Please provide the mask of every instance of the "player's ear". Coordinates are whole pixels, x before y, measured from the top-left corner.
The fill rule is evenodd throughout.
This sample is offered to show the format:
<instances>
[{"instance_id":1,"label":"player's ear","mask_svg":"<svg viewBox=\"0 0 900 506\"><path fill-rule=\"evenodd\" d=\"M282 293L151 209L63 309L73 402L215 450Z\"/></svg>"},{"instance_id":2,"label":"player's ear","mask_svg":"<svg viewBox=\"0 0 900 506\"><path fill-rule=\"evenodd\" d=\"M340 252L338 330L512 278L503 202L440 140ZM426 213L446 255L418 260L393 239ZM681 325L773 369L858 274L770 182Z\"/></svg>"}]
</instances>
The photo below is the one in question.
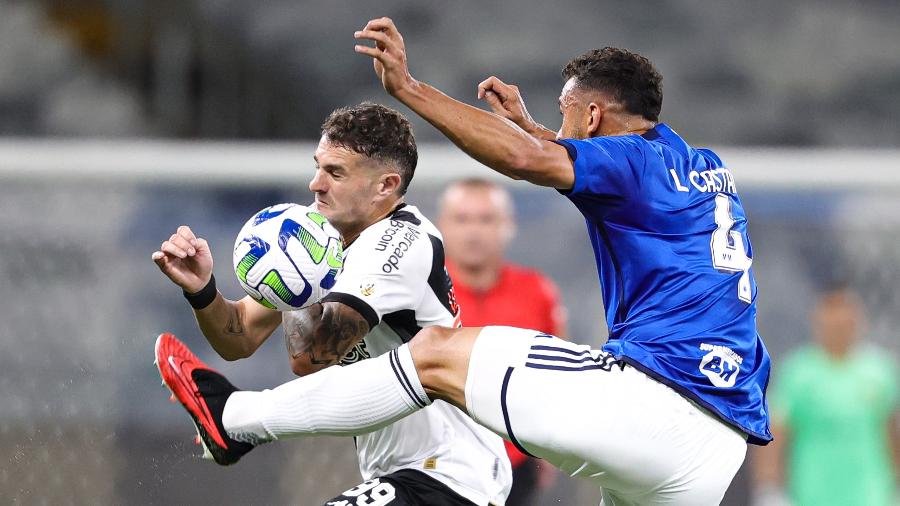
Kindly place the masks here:
<instances>
[{"instance_id":1,"label":"player's ear","mask_svg":"<svg viewBox=\"0 0 900 506\"><path fill-rule=\"evenodd\" d=\"M390 172L381 175L378 184L378 194L381 196L386 197L399 192L402 181L401 176L396 173Z\"/></svg>"},{"instance_id":2,"label":"player's ear","mask_svg":"<svg viewBox=\"0 0 900 506\"><path fill-rule=\"evenodd\" d=\"M591 101L588 106L588 122L587 127L588 137L593 137L600 134L600 126L604 112L604 108L599 103Z\"/></svg>"}]
</instances>

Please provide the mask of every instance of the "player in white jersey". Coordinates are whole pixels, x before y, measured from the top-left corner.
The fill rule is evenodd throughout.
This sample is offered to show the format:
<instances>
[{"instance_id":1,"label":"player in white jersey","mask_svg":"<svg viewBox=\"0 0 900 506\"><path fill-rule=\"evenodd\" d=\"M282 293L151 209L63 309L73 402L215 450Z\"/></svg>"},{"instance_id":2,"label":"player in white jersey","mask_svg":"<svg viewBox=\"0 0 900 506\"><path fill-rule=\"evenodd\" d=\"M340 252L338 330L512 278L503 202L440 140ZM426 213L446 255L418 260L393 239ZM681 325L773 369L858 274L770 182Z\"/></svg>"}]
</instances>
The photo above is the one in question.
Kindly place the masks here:
<instances>
[{"instance_id":1,"label":"player in white jersey","mask_svg":"<svg viewBox=\"0 0 900 506\"><path fill-rule=\"evenodd\" d=\"M363 315L372 329L363 340L342 362L349 363L390 352L408 341L422 328L433 325L458 327L458 312L444 265L444 252L440 234L434 225L413 206L401 204L389 216L367 228L345 251L344 269L335 285L323 301L346 304ZM388 475L403 469L422 470L476 503L484 503L485 494L479 490L494 490L497 501L508 480L500 477L508 472L509 464L499 454L503 452L501 440L475 423L458 409L445 402L440 402L380 430L356 437L360 468L364 478Z\"/></svg>"},{"instance_id":2,"label":"player in white jersey","mask_svg":"<svg viewBox=\"0 0 900 506\"><path fill-rule=\"evenodd\" d=\"M196 314L201 329L215 350L226 359L249 357L282 322L293 371L302 377L340 362L347 364L392 352L406 342L425 326L458 327L458 311L444 263L443 245L438 229L416 209L402 201L416 164L416 146L407 120L397 112L379 105L365 103L352 108L337 109L323 124L323 135L316 152L317 171L309 186L316 196L316 206L342 234L345 242L344 269L330 293L319 303L299 311L281 313L265 308L248 297L236 302L225 299L216 290L209 247L187 227L181 227L152 257L163 272L183 289ZM446 402L436 401L412 416L357 437L360 472L366 482L325 503L331 505L377 504L395 506L418 504L440 505L503 504L511 486L511 470L501 439ZM257 443L253 435L228 433L201 432L201 436L241 447ZM195 421L223 408L210 400L195 413L185 404ZM157 342L157 355L181 344L173 336L165 335ZM231 464L240 456L214 451L212 456L219 464ZM161 367L162 376L177 395L180 384ZM206 381L201 367L188 374L196 382Z\"/></svg>"}]
</instances>

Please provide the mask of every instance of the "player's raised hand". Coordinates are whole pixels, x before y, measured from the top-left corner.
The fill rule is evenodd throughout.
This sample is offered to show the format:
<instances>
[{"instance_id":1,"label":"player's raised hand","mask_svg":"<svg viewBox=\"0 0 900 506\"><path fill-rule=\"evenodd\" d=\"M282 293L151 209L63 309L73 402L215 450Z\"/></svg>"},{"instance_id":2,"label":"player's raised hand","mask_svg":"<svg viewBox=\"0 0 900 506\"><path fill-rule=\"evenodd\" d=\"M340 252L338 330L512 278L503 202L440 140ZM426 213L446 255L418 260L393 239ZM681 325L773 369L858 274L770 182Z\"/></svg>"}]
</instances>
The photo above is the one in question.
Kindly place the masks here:
<instances>
[{"instance_id":1,"label":"player's raised hand","mask_svg":"<svg viewBox=\"0 0 900 506\"><path fill-rule=\"evenodd\" d=\"M376 45L372 46L361 44L356 45L354 49L358 53L370 56L374 59L374 68L386 91L393 96L414 82L408 70L407 57L404 42L402 36L390 18L383 17L369 21L363 29L354 33L356 39L373 41Z\"/></svg>"},{"instance_id":2,"label":"player's raised hand","mask_svg":"<svg viewBox=\"0 0 900 506\"><path fill-rule=\"evenodd\" d=\"M478 85L477 98L485 100L494 113L510 120L528 133L537 132L539 125L532 118L526 109L519 90L518 86L505 83L495 76L491 76L483 81Z\"/></svg>"},{"instance_id":3,"label":"player's raised hand","mask_svg":"<svg viewBox=\"0 0 900 506\"><path fill-rule=\"evenodd\" d=\"M170 238L162 243L160 249L151 255L152 259L163 273L174 283L189 293L195 293L204 288L209 281L213 271L213 259L207 241L196 236L188 226L181 225Z\"/></svg>"}]
</instances>

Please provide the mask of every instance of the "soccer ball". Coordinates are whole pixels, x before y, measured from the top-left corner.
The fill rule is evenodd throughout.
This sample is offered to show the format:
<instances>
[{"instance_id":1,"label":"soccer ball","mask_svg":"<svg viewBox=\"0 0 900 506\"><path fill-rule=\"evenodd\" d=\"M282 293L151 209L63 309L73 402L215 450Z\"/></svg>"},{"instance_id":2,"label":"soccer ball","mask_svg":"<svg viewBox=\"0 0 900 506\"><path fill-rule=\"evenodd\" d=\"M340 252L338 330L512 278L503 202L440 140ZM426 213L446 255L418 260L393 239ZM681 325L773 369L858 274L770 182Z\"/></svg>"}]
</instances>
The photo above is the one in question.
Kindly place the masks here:
<instances>
[{"instance_id":1,"label":"soccer ball","mask_svg":"<svg viewBox=\"0 0 900 506\"><path fill-rule=\"evenodd\" d=\"M286 202L263 209L248 220L239 233L235 242L233 254L234 269L241 286L250 296L264 306L281 311L289 311L299 309L320 301L334 285L343 265L343 249L340 235L324 216L312 208Z\"/></svg>"}]
</instances>

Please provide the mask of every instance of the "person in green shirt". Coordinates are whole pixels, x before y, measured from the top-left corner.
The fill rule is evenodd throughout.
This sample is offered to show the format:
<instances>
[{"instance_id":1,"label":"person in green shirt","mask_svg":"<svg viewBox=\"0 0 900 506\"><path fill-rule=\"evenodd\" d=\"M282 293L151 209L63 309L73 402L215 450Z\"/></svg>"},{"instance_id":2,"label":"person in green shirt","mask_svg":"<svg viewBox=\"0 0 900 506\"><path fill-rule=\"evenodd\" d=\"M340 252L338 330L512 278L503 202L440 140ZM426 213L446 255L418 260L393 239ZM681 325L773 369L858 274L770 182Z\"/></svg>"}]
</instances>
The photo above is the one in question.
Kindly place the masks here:
<instances>
[{"instance_id":1,"label":"person in green shirt","mask_svg":"<svg viewBox=\"0 0 900 506\"><path fill-rule=\"evenodd\" d=\"M848 288L842 287L822 293L811 318L816 341L794 352L777 369L777 380L769 398L776 442L757 453L754 460L757 479L757 504L831 505L894 506L900 459L898 455L898 371L895 363L885 351L859 342L864 323L863 308L858 295ZM778 490L786 490L786 496Z\"/></svg>"}]
</instances>

